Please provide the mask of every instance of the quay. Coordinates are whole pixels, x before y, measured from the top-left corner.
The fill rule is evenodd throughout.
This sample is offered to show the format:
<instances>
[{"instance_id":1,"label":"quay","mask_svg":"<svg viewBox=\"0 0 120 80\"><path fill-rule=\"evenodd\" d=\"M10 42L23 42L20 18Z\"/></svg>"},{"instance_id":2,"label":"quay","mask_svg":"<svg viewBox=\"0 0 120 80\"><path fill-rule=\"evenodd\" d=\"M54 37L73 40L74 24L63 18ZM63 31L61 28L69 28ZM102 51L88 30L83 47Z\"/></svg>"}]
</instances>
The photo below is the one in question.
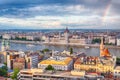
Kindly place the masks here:
<instances>
[{"instance_id":1,"label":"quay","mask_svg":"<svg viewBox=\"0 0 120 80\"><path fill-rule=\"evenodd\" d=\"M54 42L49 42L35 41L28 41L14 40L8 40L12 43L16 43L23 44L29 44L42 45L48 45L61 46L65 46L78 47L85 48L86 46L90 48L99 48L100 47L99 44L86 44L72 43L66 43L68 44L64 43ZM120 46L108 45L106 45L107 48L118 49L120 49ZM1 41L1 40L0 39L0 41Z\"/></svg>"}]
</instances>

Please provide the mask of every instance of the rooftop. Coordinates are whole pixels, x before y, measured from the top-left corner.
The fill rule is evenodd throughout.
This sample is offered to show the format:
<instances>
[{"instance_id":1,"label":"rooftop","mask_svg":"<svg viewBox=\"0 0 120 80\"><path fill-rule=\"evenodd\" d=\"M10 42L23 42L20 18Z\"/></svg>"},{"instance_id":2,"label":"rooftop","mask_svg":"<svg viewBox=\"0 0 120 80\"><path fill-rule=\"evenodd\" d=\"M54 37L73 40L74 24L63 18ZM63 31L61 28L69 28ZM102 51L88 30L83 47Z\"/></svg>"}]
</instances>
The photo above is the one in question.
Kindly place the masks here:
<instances>
[{"instance_id":1,"label":"rooftop","mask_svg":"<svg viewBox=\"0 0 120 80\"><path fill-rule=\"evenodd\" d=\"M116 66L115 69L116 70L120 70L120 66Z\"/></svg>"},{"instance_id":2,"label":"rooftop","mask_svg":"<svg viewBox=\"0 0 120 80\"><path fill-rule=\"evenodd\" d=\"M5 78L4 77L0 77L0 80L5 80Z\"/></svg>"},{"instance_id":3,"label":"rooftop","mask_svg":"<svg viewBox=\"0 0 120 80\"><path fill-rule=\"evenodd\" d=\"M114 64L114 63L111 59L111 57L102 57L101 56L100 61L103 65L113 66Z\"/></svg>"},{"instance_id":4,"label":"rooftop","mask_svg":"<svg viewBox=\"0 0 120 80\"><path fill-rule=\"evenodd\" d=\"M96 64L96 60L98 60L98 57L94 57L90 56L91 57L81 57L76 60L75 64L86 64L86 66L88 62L91 62L87 65L91 64L89 65L94 64L95 65Z\"/></svg>"},{"instance_id":5,"label":"rooftop","mask_svg":"<svg viewBox=\"0 0 120 80\"><path fill-rule=\"evenodd\" d=\"M73 58L67 57L65 58L58 58L60 59L54 58L50 58L46 60L41 61L39 64L46 64L55 65L53 64L58 65L68 65L72 59Z\"/></svg>"},{"instance_id":6,"label":"rooftop","mask_svg":"<svg viewBox=\"0 0 120 80\"><path fill-rule=\"evenodd\" d=\"M33 68L35 69L24 69L19 72L26 73L37 73L35 72L43 73L43 69Z\"/></svg>"},{"instance_id":7,"label":"rooftop","mask_svg":"<svg viewBox=\"0 0 120 80\"><path fill-rule=\"evenodd\" d=\"M43 75L47 76L45 75L50 76L56 76L59 77L57 76L63 77L67 77L78 78L82 78L82 76L78 76L74 75L71 74L71 71L56 71L52 73L48 72L50 71L46 71L42 72L41 70L43 69L27 69L19 71L24 74L24 73L28 74L26 73L31 74L32 73L33 74L34 72L34 75Z\"/></svg>"},{"instance_id":8,"label":"rooftop","mask_svg":"<svg viewBox=\"0 0 120 80\"><path fill-rule=\"evenodd\" d=\"M102 56L110 56L110 52L109 52L108 48L105 48L102 53Z\"/></svg>"},{"instance_id":9,"label":"rooftop","mask_svg":"<svg viewBox=\"0 0 120 80\"><path fill-rule=\"evenodd\" d=\"M15 62L23 62L21 63L25 62L25 59L23 58L17 58L16 57Z\"/></svg>"}]
</instances>

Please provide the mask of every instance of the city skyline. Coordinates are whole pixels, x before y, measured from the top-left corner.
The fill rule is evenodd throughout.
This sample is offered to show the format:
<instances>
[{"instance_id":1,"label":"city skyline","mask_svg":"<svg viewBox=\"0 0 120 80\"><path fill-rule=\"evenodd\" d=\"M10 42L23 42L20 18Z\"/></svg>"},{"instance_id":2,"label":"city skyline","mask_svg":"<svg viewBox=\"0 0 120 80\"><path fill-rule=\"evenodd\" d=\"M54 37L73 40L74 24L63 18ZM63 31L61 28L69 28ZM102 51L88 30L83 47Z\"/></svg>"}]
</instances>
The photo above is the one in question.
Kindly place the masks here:
<instances>
[{"instance_id":1,"label":"city skyline","mask_svg":"<svg viewBox=\"0 0 120 80\"><path fill-rule=\"evenodd\" d=\"M120 22L119 24L120 17L119 13L120 13L119 9L120 1L118 0L104 0L98 1L100 0L94 0L94 3L93 0L56 0L38 0L34 1L24 0L10 0L12 1L6 0L0 0L0 10L1 8L0 15L0 29L63 29L67 27L74 29L72 28L78 29L76 28L83 29L120 29Z\"/></svg>"}]
</instances>

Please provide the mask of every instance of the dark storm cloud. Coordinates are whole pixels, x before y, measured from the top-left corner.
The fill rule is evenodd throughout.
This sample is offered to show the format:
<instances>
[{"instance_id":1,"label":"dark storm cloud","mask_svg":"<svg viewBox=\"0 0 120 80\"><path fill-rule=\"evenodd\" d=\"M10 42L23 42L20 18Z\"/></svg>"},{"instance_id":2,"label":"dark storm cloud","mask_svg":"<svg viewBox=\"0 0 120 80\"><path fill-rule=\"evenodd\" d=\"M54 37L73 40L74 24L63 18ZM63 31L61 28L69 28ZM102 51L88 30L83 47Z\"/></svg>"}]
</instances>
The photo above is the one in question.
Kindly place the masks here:
<instances>
[{"instance_id":1,"label":"dark storm cloud","mask_svg":"<svg viewBox=\"0 0 120 80\"><path fill-rule=\"evenodd\" d=\"M38 24L43 26L47 24L45 22L46 20L48 24L50 21L54 21L53 22L51 25L64 26L75 27L79 27L83 26L83 27L87 26L87 27L91 26L96 26L96 28L101 25L103 17L108 16L107 18L109 18L110 16L110 19L107 19L106 20L105 22L108 22L108 25L111 19L112 21L114 22L110 22L113 24L109 25L115 27L114 26L115 22L118 29L120 24L116 19L115 21L115 19L120 17L120 9L119 11L120 0L0 0L0 23L4 24L8 24L8 25L12 23L12 25L16 24L20 26L22 25L22 23L20 25L20 23L15 20L17 20L21 22L26 22L24 25L33 25L31 24L32 22L36 25ZM70 20L71 20L71 23L68 23L66 22ZM55 19L49 19L49 17L51 18L51 17ZM108 12L108 14L105 14L105 12ZM58 19L57 21L57 17L61 17ZM108 11L106 10L109 8L110 8ZM68 18L65 20L66 16ZM48 16L47 20L46 17L46 16ZM40 17L38 16L42 16L42 18ZM47 26L48 27L50 25L47 25ZM111 7L108 6L111 5ZM36 18L37 16L38 20ZM57 22L54 22L55 20ZM8 22L11 21L13 22ZM32 21L31 19L32 17ZM76 16L78 17L75 17ZM26 20L27 18L27 21ZM43 23L40 23L41 22ZM75 23L72 23L73 22Z\"/></svg>"},{"instance_id":2,"label":"dark storm cloud","mask_svg":"<svg viewBox=\"0 0 120 80\"><path fill-rule=\"evenodd\" d=\"M74 14L74 11L68 11L66 10L65 12L64 8L70 6L70 5L74 6L79 5L84 6L84 8L86 8L90 10L92 11L90 12L95 12L100 11L102 12L98 15L102 15L103 12L105 8L109 3L110 5L111 0L0 0L0 7L1 5L0 10L1 8L0 15L3 16L9 16L24 17L29 17L39 15L61 15L68 14L66 15L73 14ZM34 6L39 6L48 7L44 9L46 10L42 9L44 10L40 10L37 12L35 12L31 10L31 11L26 9L29 9L27 8L36 7ZM118 10L118 8L116 8L115 12L119 11ZM21 10L22 8L23 10L23 11ZM55 5L57 6L52 6ZM60 7L55 7L58 6ZM85 14L84 12L83 14Z\"/></svg>"}]
</instances>

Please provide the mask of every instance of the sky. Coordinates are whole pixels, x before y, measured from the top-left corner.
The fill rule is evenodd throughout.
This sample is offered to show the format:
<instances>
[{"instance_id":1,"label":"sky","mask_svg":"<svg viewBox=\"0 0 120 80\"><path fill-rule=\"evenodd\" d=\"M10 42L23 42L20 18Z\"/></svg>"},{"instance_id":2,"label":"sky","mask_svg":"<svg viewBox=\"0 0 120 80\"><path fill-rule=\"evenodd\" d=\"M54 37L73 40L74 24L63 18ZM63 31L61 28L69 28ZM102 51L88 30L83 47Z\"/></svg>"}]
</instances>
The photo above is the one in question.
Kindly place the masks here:
<instances>
[{"instance_id":1,"label":"sky","mask_svg":"<svg viewBox=\"0 0 120 80\"><path fill-rule=\"evenodd\" d=\"M63 29L67 27L73 29L120 29L120 0L0 0L0 29Z\"/></svg>"}]
</instances>

